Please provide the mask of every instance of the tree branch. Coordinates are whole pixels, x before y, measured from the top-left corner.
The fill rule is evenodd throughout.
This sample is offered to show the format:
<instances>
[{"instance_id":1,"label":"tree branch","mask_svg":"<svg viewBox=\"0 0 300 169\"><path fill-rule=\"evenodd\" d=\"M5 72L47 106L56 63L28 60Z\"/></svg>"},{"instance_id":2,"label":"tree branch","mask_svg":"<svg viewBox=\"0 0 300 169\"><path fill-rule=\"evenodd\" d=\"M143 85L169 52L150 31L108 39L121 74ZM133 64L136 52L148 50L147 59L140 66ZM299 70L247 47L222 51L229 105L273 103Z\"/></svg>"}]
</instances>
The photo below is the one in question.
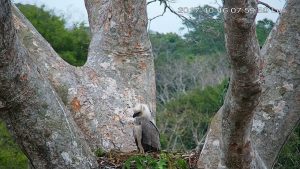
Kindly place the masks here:
<instances>
[{"instance_id":1,"label":"tree branch","mask_svg":"<svg viewBox=\"0 0 300 169\"><path fill-rule=\"evenodd\" d=\"M186 21L190 23L194 26L195 26L195 23L191 21L191 20L186 17L182 15L181 15L175 11L168 5L167 7L171 13L175 14L177 16L184 21Z\"/></svg>"},{"instance_id":2,"label":"tree branch","mask_svg":"<svg viewBox=\"0 0 300 169\"><path fill-rule=\"evenodd\" d=\"M167 8L170 12L174 14L181 19L181 20L186 21L190 23L194 26L195 26L195 23L193 22L188 18L183 15L180 14L173 9L172 8L170 5L168 0L152 0L154 1L149 1L147 4L147 5L152 3L155 2L159 1L161 5L162 4L164 5L164 9L163 13L154 17L150 19L149 20L151 21L155 19L164 15L166 11Z\"/></svg>"},{"instance_id":3,"label":"tree branch","mask_svg":"<svg viewBox=\"0 0 300 169\"><path fill-rule=\"evenodd\" d=\"M43 74L50 82L56 89L62 86L69 88L72 86L75 86L78 80L75 78L79 76L75 74L80 71L75 71L76 67L73 66L64 61L54 50L51 46L33 26L19 10L13 3L12 6L12 12L14 20L13 19L14 27L16 28L19 41L27 51L30 57L36 65L38 65L39 69Z\"/></svg>"},{"instance_id":4,"label":"tree branch","mask_svg":"<svg viewBox=\"0 0 300 169\"><path fill-rule=\"evenodd\" d=\"M147 1L147 5L151 4L152 3L157 1L158 0L153 0L148 2Z\"/></svg>"},{"instance_id":5,"label":"tree branch","mask_svg":"<svg viewBox=\"0 0 300 169\"><path fill-rule=\"evenodd\" d=\"M214 128L209 131L204 148L202 151L200 160L204 163L209 162L206 166L211 166L211 168L219 168L220 163L228 168L234 169L247 168L253 168L254 162L252 142L250 136L253 114L258 102L261 91L259 79L259 71L257 63L259 56L259 46L256 38L255 21L257 10L248 13L244 12L240 14L230 12L230 9L238 9L253 8L253 3L257 9L257 4L256 0L245 1L235 0L226 0L224 3L224 8L229 9L229 12L224 13L226 46L228 55L232 68L229 88L223 105L219 112L221 123L220 129ZM220 151L225 154L220 155L214 151Z\"/></svg>"},{"instance_id":6,"label":"tree branch","mask_svg":"<svg viewBox=\"0 0 300 169\"><path fill-rule=\"evenodd\" d=\"M150 22L155 19L162 16L166 13L167 6L165 6L163 11L162 14L161 14L149 19L149 22ZM151 24L149 24L149 25L150 25Z\"/></svg>"},{"instance_id":7,"label":"tree branch","mask_svg":"<svg viewBox=\"0 0 300 169\"><path fill-rule=\"evenodd\" d=\"M244 15L239 15L229 12L224 15L225 21L225 31L227 52L232 66L232 74L230 80L229 90L225 99L222 121L222 138L224 146L225 163L228 168L251 168L254 158L252 157L253 149L250 136L251 127L254 110L259 102L258 102L261 91L259 79L259 70L257 61L259 57L259 45L256 38L255 20L257 12L248 12ZM252 3L257 5L255 0L249 1L228 0L224 2L224 8L232 9L235 8L253 8Z\"/></svg>"},{"instance_id":8,"label":"tree branch","mask_svg":"<svg viewBox=\"0 0 300 169\"><path fill-rule=\"evenodd\" d=\"M300 92L300 71L300 47L299 49L300 41L299 37L300 23L300 0L289 0L286 4L283 12L278 20L278 22L271 32L261 52L262 57L260 62L261 70L261 76L263 92L260 104L256 110L253 127L252 136L255 143L257 152L267 168L272 168L276 161L278 155L295 126L299 125L300 117L300 98L299 100Z\"/></svg>"},{"instance_id":9,"label":"tree branch","mask_svg":"<svg viewBox=\"0 0 300 169\"><path fill-rule=\"evenodd\" d=\"M9 108L6 121L13 128L13 132L17 139L17 141L35 168L97 168L97 163L92 153L84 140L80 139L80 132L70 116L70 112L64 107L62 102L57 95L52 86L39 69L34 60L30 57L28 52L20 42L13 24L13 18L11 8L10 0L0 0L0 82L0 99L5 102L5 106Z\"/></svg>"},{"instance_id":10,"label":"tree branch","mask_svg":"<svg viewBox=\"0 0 300 169\"><path fill-rule=\"evenodd\" d=\"M281 14L280 10L279 10L275 8L274 8L268 4L264 2L260 1L258 1L258 5L259 4L263 5L271 10L280 14Z\"/></svg>"}]
</instances>

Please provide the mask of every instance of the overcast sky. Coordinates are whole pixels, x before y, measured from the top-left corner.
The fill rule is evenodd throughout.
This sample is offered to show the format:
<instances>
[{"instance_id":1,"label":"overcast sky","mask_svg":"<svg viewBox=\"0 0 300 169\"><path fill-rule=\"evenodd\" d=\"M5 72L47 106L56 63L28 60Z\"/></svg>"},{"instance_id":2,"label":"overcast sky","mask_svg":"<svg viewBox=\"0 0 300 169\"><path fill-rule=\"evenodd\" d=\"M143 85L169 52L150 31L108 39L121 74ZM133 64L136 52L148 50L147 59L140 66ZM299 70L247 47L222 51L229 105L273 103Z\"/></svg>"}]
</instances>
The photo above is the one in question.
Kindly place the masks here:
<instances>
[{"instance_id":1,"label":"overcast sky","mask_svg":"<svg viewBox=\"0 0 300 169\"><path fill-rule=\"evenodd\" d=\"M84 4L84 0L12 0L16 3L31 4L35 4L39 6L44 4L47 9L54 9L56 13L60 15L64 15L66 19L67 18L69 26L70 25L75 22L79 22L83 21L87 23L88 22L87 15ZM162 17L157 18L150 23L150 29L155 31L164 33L169 32L175 32L181 34L187 31L179 31L180 28L183 27L181 19L169 12L168 12ZM207 4L216 7L220 7L221 0L172 0L176 3L171 3L172 8L179 13L181 8L185 10L182 14L188 16L185 12L188 11L194 7L201 5ZM161 7L158 2L148 5L148 19L158 15L162 13L163 7ZM282 9L286 0L260 0L265 2L278 9ZM258 20L265 18L269 18L275 21L279 15L273 12L269 11L264 13L259 13L257 17Z\"/></svg>"}]
</instances>

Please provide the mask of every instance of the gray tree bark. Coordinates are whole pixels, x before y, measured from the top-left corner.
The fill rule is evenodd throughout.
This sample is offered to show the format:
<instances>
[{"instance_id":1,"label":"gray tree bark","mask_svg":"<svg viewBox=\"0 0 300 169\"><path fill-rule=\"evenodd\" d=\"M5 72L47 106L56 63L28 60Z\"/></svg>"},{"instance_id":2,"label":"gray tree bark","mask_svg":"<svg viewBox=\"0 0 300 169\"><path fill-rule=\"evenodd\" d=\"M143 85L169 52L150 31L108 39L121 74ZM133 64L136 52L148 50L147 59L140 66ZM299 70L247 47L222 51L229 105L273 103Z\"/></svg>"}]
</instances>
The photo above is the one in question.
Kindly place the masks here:
<instances>
[{"instance_id":1,"label":"gray tree bark","mask_svg":"<svg viewBox=\"0 0 300 169\"><path fill-rule=\"evenodd\" d=\"M224 9L228 9L230 11L224 13L225 25L225 37L227 50L232 69L229 88L225 99L224 104L218 113L219 119L214 121L213 122L208 135L199 161L198 166L202 168L233 168L231 169L253 168L253 144L250 138L252 119L254 114L254 110L258 102L261 90L259 79L259 71L257 62L259 57L259 46L256 38L255 27L255 19L257 12L257 4L256 0L245 1L233 0L226 0L224 3ZM235 13L231 11L242 8L243 12ZM247 9L253 9L253 10L246 12Z\"/></svg>"},{"instance_id":2,"label":"gray tree bark","mask_svg":"<svg viewBox=\"0 0 300 169\"><path fill-rule=\"evenodd\" d=\"M294 0L288 0L276 25L263 48L259 53L255 36L254 21L255 16L244 14L239 15L228 12L225 17L226 42L229 58L231 60L232 68L231 83L224 104L212 121L206 141L198 162L198 168L257 168L261 169L272 168L276 161L278 154L294 128L299 124L300 116L299 84L300 38L299 39L300 22L299 17L300 13L300 1ZM224 0L224 7L231 8L257 8L256 1L246 1ZM258 99L259 91L261 85L262 97ZM249 68L255 65L255 69ZM258 79L258 69L260 74ZM250 82L260 82L262 84L256 83ZM245 81L249 78L249 82Z\"/></svg>"},{"instance_id":3,"label":"gray tree bark","mask_svg":"<svg viewBox=\"0 0 300 169\"><path fill-rule=\"evenodd\" d=\"M0 99L3 105L1 113L8 113L4 115L6 122L10 125L17 140L21 147L29 158L31 165L37 168L96 168L98 164L86 142L81 136L82 134L78 129L68 110L63 106L63 102L58 96L50 82L42 73L37 63L32 60L26 48L22 44L13 25L13 17L11 9L10 1L4 0L0 0L0 47L1 51L0 56L0 77L1 81L0 86Z\"/></svg>"},{"instance_id":4,"label":"gray tree bark","mask_svg":"<svg viewBox=\"0 0 300 169\"><path fill-rule=\"evenodd\" d=\"M293 130L300 123L300 41L300 0L288 0L284 9L275 27L272 31L265 45L261 52L261 56L262 56L260 65L262 70L261 75L263 93L260 104L255 111L255 116L253 122L252 133L253 139L257 153L263 162L266 168L272 168L276 161L278 154L288 139Z\"/></svg>"}]
</instances>

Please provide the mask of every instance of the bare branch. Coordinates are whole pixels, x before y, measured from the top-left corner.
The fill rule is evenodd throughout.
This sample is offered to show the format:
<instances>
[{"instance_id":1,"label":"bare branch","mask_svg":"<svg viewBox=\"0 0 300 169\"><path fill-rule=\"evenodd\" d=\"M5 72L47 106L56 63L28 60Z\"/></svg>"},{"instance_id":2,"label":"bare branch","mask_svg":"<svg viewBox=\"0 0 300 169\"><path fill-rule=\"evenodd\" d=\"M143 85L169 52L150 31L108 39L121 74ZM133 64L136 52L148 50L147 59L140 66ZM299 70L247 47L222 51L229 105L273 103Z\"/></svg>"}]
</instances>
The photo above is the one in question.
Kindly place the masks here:
<instances>
[{"instance_id":1,"label":"bare branch","mask_svg":"<svg viewBox=\"0 0 300 169\"><path fill-rule=\"evenodd\" d=\"M180 14L173 9L170 5L168 0L159 0L160 4L163 4L164 5L164 9L163 13L154 17L148 20L150 21L150 22L155 19L162 16L166 13L166 9L167 9L172 13L179 17L181 20L186 21L190 23L194 26L196 24L189 19L191 18L184 17L186 16ZM157 1L158 0L154 0L149 2L148 1L147 5Z\"/></svg>"},{"instance_id":2,"label":"bare branch","mask_svg":"<svg viewBox=\"0 0 300 169\"><path fill-rule=\"evenodd\" d=\"M258 5L259 4L263 5L271 10L280 14L281 14L280 10L277 9L264 2L260 1L258 1Z\"/></svg>"},{"instance_id":3,"label":"bare branch","mask_svg":"<svg viewBox=\"0 0 300 169\"><path fill-rule=\"evenodd\" d=\"M201 139L197 144L196 150L198 153L201 149L202 150L205 140L207 136L207 133L209 132L206 132Z\"/></svg>"},{"instance_id":4,"label":"bare branch","mask_svg":"<svg viewBox=\"0 0 300 169\"><path fill-rule=\"evenodd\" d=\"M147 1L147 5L151 4L152 3L157 1L158 0L153 0L148 2Z\"/></svg>"},{"instance_id":5,"label":"bare branch","mask_svg":"<svg viewBox=\"0 0 300 169\"><path fill-rule=\"evenodd\" d=\"M191 20L183 15L182 15L178 13L174 10L168 5L167 6L167 7L171 13L175 14L177 16L184 21L186 21L190 23L194 26L195 26L195 23L191 21Z\"/></svg>"},{"instance_id":6,"label":"bare branch","mask_svg":"<svg viewBox=\"0 0 300 169\"><path fill-rule=\"evenodd\" d=\"M150 22L155 19L162 16L166 13L167 6L165 6L162 14L161 14L149 19L149 22ZM150 25L151 24L149 24L149 25Z\"/></svg>"}]
</instances>

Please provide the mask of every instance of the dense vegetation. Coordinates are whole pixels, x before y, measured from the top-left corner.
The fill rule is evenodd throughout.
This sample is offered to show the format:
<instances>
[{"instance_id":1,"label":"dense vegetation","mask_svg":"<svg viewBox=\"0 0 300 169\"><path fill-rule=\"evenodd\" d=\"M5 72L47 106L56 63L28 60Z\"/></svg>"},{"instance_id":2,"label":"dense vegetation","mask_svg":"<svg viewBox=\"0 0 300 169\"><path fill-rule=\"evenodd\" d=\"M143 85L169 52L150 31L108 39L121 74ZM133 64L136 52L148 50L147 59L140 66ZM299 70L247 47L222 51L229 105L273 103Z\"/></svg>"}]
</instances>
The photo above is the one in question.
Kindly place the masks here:
<instances>
[{"instance_id":1,"label":"dense vegetation","mask_svg":"<svg viewBox=\"0 0 300 169\"><path fill-rule=\"evenodd\" d=\"M161 143L163 149L174 150L190 150L196 148L197 146L201 146L201 139L205 134L211 119L221 106L223 103L223 99L225 95L228 84L228 80L224 80L221 84L214 86L207 86L202 90L198 88L188 91L187 93L178 95L178 97L167 103L162 107L160 109L160 114L158 114L159 117L157 122L161 131Z\"/></svg>"},{"instance_id":2,"label":"dense vegetation","mask_svg":"<svg viewBox=\"0 0 300 169\"><path fill-rule=\"evenodd\" d=\"M26 157L21 151L17 144L14 141L7 129L4 123L0 120L0 168L3 169L25 169L28 167L27 163L29 162L28 161Z\"/></svg>"},{"instance_id":3,"label":"dense vegetation","mask_svg":"<svg viewBox=\"0 0 300 169\"><path fill-rule=\"evenodd\" d=\"M212 117L222 104L228 83L227 77L229 68L226 59L223 23L223 16L217 12L213 13L206 13L204 8L213 8L209 6L205 6L191 12L191 22L183 22L184 25L189 28L189 32L182 37L176 34L172 33L163 34L154 32L150 32L150 37L154 51L157 86L158 119L157 123L161 131L161 142L164 149L186 151L196 148L201 148L202 142ZM53 11L46 10L44 6L38 7L31 5L17 5L22 12L53 47L63 59L75 66L79 66L85 64L90 39L88 29L83 23L78 23L70 28L66 28L65 23L65 19L61 16L56 16ZM0 120L0 168L27 168L27 160L18 147L12 140L3 123ZM298 127L293 134L281 153L275 168L279 169L283 168L295 169L300 167L300 127ZM274 24L271 20L265 19L257 22L257 34L260 45L262 46Z\"/></svg>"},{"instance_id":4,"label":"dense vegetation","mask_svg":"<svg viewBox=\"0 0 300 169\"><path fill-rule=\"evenodd\" d=\"M83 22L81 23L76 23L70 28L65 28L66 21L63 16L56 16L53 10L46 10L45 6L37 7L33 5L27 5L17 4L17 6L24 15L30 20L33 25L38 31L51 45L58 54L66 61L75 66L81 66L86 62L89 42L90 42L90 38L88 33L88 29Z\"/></svg>"}]
</instances>

